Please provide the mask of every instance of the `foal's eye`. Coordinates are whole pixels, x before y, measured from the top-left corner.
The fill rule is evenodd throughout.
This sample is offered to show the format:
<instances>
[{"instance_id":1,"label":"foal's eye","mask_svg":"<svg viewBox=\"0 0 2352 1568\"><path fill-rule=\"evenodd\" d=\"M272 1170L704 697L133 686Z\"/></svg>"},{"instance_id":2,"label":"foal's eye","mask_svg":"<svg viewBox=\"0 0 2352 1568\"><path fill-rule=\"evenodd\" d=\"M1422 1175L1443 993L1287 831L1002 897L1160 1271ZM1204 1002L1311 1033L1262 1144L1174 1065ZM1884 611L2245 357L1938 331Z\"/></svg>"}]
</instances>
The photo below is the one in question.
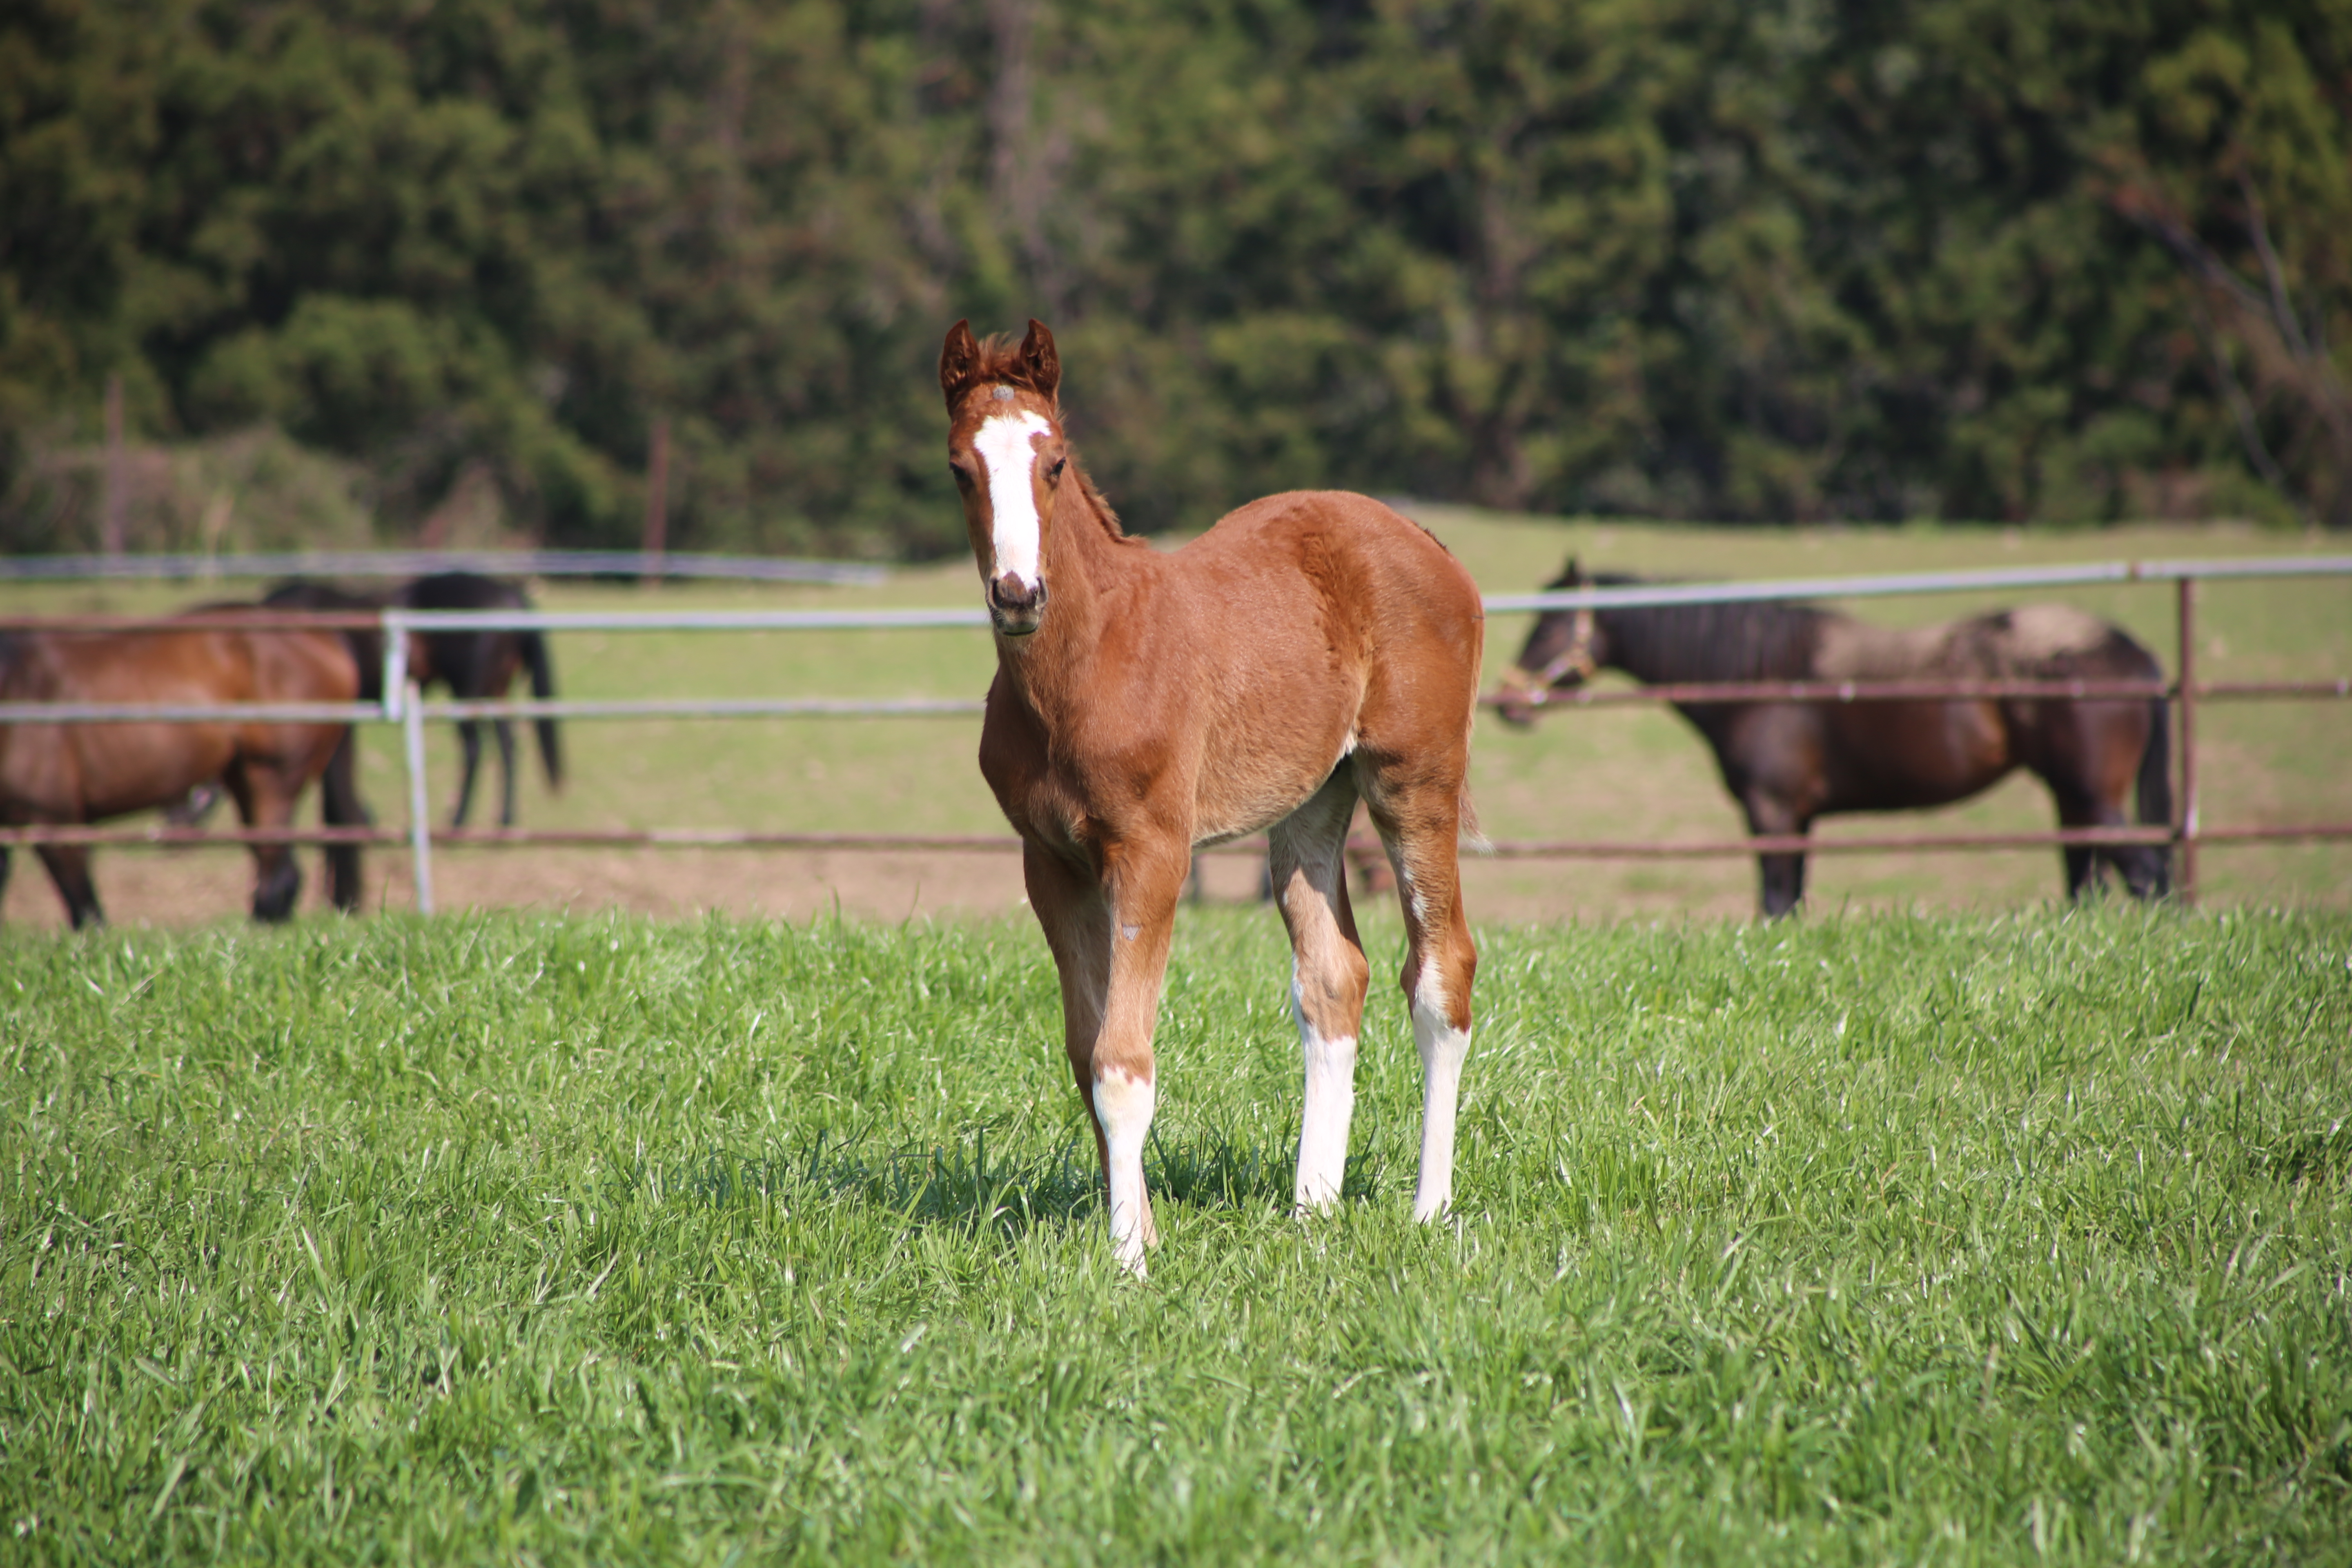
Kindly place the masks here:
<instances>
[{"instance_id":1,"label":"foal's eye","mask_svg":"<svg viewBox=\"0 0 2352 1568\"><path fill-rule=\"evenodd\" d=\"M949 465L955 482L961 488L969 488L972 482L972 476L965 465L960 460L950 459Z\"/></svg>"},{"instance_id":2,"label":"foal's eye","mask_svg":"<svg viewBox=\"0 0 2352 1568\"><path fill-rule=\"evenodd\" d=\"M1047 472L1048 482L1057 482L1062 476L1066 466L1066 458L1056 458L1050 466Z\"/></svg>"}]
</instances>

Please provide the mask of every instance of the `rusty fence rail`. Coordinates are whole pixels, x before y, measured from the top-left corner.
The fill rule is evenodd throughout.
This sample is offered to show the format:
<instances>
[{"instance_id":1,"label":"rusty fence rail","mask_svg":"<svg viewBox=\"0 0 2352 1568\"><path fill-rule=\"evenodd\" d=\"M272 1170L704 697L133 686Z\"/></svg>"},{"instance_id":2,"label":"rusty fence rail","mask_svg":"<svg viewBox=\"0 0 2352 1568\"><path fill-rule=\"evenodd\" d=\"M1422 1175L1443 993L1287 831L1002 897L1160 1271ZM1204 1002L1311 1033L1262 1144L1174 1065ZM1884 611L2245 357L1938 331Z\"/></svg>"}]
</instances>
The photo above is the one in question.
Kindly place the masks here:
<instances>
[{"instance_id":1,"label":"rusty fence rail","mask_svg":"<svg viewBox=\"0 0 2352 1568\"><path fill-rule=\"evenodd\" d=\"M374 629L384 635L382 702L220 705L0 702L0 725L226 721L394 724L401 727L409 820L404 826L196 830L163 826L124 827L59 825L0 827L0 847L47 844L153 846L407 844L419 910L433 912L432 851L436 847L656 847L923 852L1003 852L1019 845L1010 835L897 835L669 827L607 829L434 829L430 824L423 746L425 721L459 719L882 718L976 715L985 705L965 699L771 698L425 701L408 675L410 639L436 632L501 630L784 632L985 628L984 610L953 607L872 611L542 611L219 612L196 624L260 629ZM2199 816L2195 713L2204 700L2352 698L2352 676L2321 680L2203 682L2195 679L2195 616L2200 582L2352 576L2352 555L2137 562L1717 584L1654 584L1486 596L1487 614L2169 583L2176 586L2177 670L2172 681L1992 680L1715 682L1558 694L1538 706L1565 708L1743 700L1852 702L1989 699L2167 700L2176 706L2181 763L2175 821L2168 826L2030 832L1843 837L1757 836L1708 840L1497 840L1490 848L1500 858L1698 858L1778 852L1956 851L2068 846L2173 845L2179 857L2179 890L2193 899L2199 845L2352 839L2352 824L2205 826ZM120 616L0 616L0 629L94 634L188 628L189 621ZM1215 847L1227 853L1261 852L1262 839Z\"/></svg>"}]
</instances>

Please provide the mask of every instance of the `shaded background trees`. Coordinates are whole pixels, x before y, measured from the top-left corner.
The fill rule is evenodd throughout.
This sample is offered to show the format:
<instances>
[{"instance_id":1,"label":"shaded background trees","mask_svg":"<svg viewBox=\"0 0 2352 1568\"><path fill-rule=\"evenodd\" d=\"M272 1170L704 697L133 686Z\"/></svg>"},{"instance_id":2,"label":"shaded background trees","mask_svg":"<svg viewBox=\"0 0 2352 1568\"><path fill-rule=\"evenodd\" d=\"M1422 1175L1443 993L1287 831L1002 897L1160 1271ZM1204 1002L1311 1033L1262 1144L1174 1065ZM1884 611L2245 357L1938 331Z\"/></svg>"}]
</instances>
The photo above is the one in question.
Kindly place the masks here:
<instances>
[{"instance_id":1,"label":"shaded background trees","mask_svg":"<svg viewBox=\"0 0 2352 1568\"><path fill-rule=\"evenodd\" d=\"M1137 527L1197 526L1253 492L1336 483L1524 508L1737 520L1956 518L2066 521L2226 513L2352 524L2352 414L2332 324L2352 289L2352 13L2312 3L1718 0L1093 1L571 0L23 0L0 21L0 527L16 549L87 545L75 453L94 439L110 376L140 437L211 451L272 427L329 466L382 532L445 536L473 505L551 543L621 543L635 536L653 422L672 429L671 541L681 547L920 555L961 543L938 453L929 364L946 323L1053 321L1073 362L1072 412L1097 474Z\"/></svg>"}]
</instances>

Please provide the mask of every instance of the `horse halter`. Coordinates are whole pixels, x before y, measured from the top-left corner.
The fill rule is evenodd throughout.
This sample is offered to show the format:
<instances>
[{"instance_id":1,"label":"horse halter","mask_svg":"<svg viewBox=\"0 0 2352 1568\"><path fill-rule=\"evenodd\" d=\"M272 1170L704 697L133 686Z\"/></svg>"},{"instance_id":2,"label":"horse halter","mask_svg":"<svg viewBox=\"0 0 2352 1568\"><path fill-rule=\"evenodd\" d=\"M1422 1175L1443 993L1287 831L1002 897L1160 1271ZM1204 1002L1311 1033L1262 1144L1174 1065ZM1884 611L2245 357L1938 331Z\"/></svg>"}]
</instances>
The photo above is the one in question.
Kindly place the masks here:
<instances>
[{"instance_id":1,"label":"horse halter","mask_svg":"<svg viewBox=\"0 0 2352 1568\"><path fill-rule=\"evenodd\" d=\"M1599 670L1593 653L1595 614L1590 607L1573 611L1570 646L1534 674L1528 699L1536 706L1548 701L1551 689L1571 675L1579 684L1591 679Z\"/></svg>"}]
</instances>

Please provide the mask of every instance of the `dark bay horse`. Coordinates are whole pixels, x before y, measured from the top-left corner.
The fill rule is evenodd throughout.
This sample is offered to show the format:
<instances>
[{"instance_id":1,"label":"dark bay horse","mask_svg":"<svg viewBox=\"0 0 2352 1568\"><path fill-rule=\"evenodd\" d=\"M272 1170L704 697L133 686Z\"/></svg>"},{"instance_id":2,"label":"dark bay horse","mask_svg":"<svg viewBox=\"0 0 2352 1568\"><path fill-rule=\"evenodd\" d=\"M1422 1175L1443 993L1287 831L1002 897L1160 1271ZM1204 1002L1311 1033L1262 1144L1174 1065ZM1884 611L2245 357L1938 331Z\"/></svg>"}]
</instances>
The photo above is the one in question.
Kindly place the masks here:
<instances>
[{"instance_id":1,"label":"dark bay horse","mask_svg":"<svg viewBox=\"0 0 2352 1568\"><path fill-rule=\"evenodd\" d=\"M1852 703L1758 701L1675 704L1713 749L1724 781L1756 835L1803 835L1824 814L1938 806L1977 794L2022 766L2050 787L2063 827L2127 826L2126 802L2137 785L2139 822L2158 826L2170 821L2168 710L2163 698L2138 699L2010 698ZM1811 605L1756 603L1549 612L1539 618L1496 698L1507 721L1529 723L1551 691L1574 689L1601 668L1615 668L1646 684L1785 680L2013 679L2161 681L2158 660L2117 627L2064 605L2032 605L1919 629L1886 629ZM2111 865L2135 896L2151 900L2169 891L2169 851L2160 847L2066 847L2063 850L2069 897L2078 897ZM1760 855L1761 909L1768 917L1788 912L1803 896L1804 855ZM1628 574L1581 575L1573 559L1551 589L1636 584Z\"/></svg>"},{"instance_id":2,"label":"dark bay horse","mask_svg":"<svg viewBox=\"0 0 2352 1568\"><path fill-rule=\"evenodd\" d=\"M543 636L537 631L464 630L421 633L409 639L408 670L423 690L440 684L460 700L504 699L519 674L529 671L533 697L545 700L556 695L551 662ZM268 606L327 610L383 608L387 605L432 610L530 609L532 602L519 585L469 573L457 572L420 577L387 594L368 595L325 584L297 580L280 584L262 600ZM468 816L479 764L481 720L457 720L462 753L461 782L452 826L463 826ZM516 790L513 735L509 720L489 720L498 744L502 772L501 826L514 826ZM561 786L563 772L556 721L542 717L534 721L541 759L551 788ZM371 680L381 684L381 639L373 631L353 634Z\"/></svg>"},{"instance_id":3,"label":"dark bay horse","mask_svg":"<svg viewBox=\"0 0 2352 1568\"><path fill-rule=\"evenodd\" d=\"M1305 1101L1295 1194L1301 1210L1329 1206L1341 1193L1360 1020L1370 976L1349 901L1342 848L1360 795L1395 867L1410 945L1402 979L1424 1073L1424 1120L1414 1215L1434 1219L1450 1203L1458 1079L1469 1047L1475 950L1458 894L1457 837L1471 830L1465 773L1484 630L1480 596L1467 574L1428 532L1368 497L1333 492L1283 493L1245 505L1173 553L1127 536L1079 467L1062 429L1058 357L1050 331L1033 320L1021 344L978 341L961 321L947 336L939 370L950 423L948 451L992 623L998 664L984 718L980 767L1024 845L1024 883L1059 971L1069 1064L1094 1123L1116 1256L1139 1277L1156 1235L1141 1160L1157 1099L1152 1039L1175 912L1193 847L1266 829L1272 878L1294 951L1293 998L1304 1058Z\"/></svg>"},{"instance_id":4,"label":"dark bay horse","mask_svg":"<svg viewBox=\"0 0 2352 1568\"><path fill-rule=\"evenodd\" d=\"M48 722L0 725L0 822L8 826L86 824L171 805L210 780L224 780L247 827L288 827L301 792L320 779L327 825L362 826L370 819L356 790L349 724L249 721L226 717L220 722ZM0 700L12 702L205 705L277 702L352 702L367 697L371 678L344 637L337 632L247 628L236 624L248 606L207 606L167 630L115 633L0 632ZM77 929L102 921L103 912L89 878L88 847L43 844L37 850ZM293 911L302 879L289 845L252 846L257 875L251 910L257 920L282 921ZM329 848L331 891L339 909L354 910L362 898L360 848L345 844ZM0 846L0 883L5 883L10 856Z\"/></svg>"},{"instance_id":5,"label":"dark bay horse","mask_svg":"<svg viewBox=\"0 0 2352 1568\"><path fill-rule=\"evenodd\" d=\"M545 701L557 694L546 638L536 630L433 631L410 639L410 667L422 689L442 684L459 700L503 700L519 676L528 671L533 698ZM419 577L398 591L392 601L404 607L422 610L532 609L530 597L517 584L469 573L455 572ZM452 826L463 826L469 814L480 754L480 720L458 719L463 771ZM512 728L509 719L488 720L499 748L502 786L500 826L513 826L516 814L516 773ZM551 789L562 787L562 762L556 720L543 716L533 721L541 757Z\"/></svg>"}]
</instances>

